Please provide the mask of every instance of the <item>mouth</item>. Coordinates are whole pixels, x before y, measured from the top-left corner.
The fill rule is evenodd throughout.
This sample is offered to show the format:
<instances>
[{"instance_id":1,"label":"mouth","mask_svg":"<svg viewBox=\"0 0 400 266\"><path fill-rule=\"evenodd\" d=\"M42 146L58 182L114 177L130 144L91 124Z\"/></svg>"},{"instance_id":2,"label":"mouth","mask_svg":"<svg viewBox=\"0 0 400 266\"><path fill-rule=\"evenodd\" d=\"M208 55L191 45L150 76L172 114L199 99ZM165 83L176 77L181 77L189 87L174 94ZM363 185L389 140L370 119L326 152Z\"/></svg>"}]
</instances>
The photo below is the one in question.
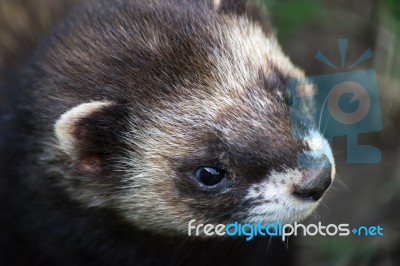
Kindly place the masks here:
<instances>
[{"instance_id":1,"label":"mouth","mask_svg":"<svg viewBox=\"0 0 400 266\"><path fill-rule=\"evenodd\" d=\"M251 223L257 223L261 222L262 224L273 223L275 224L280 222L285 224L288 223L298 222L303 220L309 216L314 211L318 204L315 202L308 201L310 202L299 202L296 200L298 202L292 202L292 205L285 208L281 208L280 210L271 211L271 212L252 213L246 221L246 222Z\"/></svg>"},{"instance_id":2,"label":"mouth","mask_svg":"<svg viewBox=\"0 0 400 266\"><path fill-rule=\"evenodd\" d=\"M277 222L290 223L303 220L311 214L319 204L323 196L329 188L333 179L334 167L327 163L327 167L319 168L307 168L291 170L279 173L274 173L265 181L254 186L255 190L249 189L248 198L256 200L263 198L262 203L252 207L248 212L251 222L266 222L275 223ZM286 182L279 182L284 179Z\"/></svg>"}]
</instances>

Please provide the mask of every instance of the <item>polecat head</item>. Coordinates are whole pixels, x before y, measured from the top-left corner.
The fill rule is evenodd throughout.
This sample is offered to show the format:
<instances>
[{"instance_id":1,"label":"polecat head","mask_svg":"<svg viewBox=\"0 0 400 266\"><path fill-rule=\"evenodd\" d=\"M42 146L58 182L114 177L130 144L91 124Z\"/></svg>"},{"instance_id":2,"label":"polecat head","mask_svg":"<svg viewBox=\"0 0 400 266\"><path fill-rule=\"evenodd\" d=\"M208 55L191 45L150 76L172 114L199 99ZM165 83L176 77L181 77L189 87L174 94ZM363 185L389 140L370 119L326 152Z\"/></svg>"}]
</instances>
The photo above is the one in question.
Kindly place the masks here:
<instances>
[{"instance_id":1,"label":"polecat head","mask_svg":"<svg viewBox=\"0 0 400 266\"><path fill-rule=\"evenodd\" d=\"M58 170L50 170L62 173L62 182L73 198L88 206L112 208L135 226L142 229L175 233L186 232L188 222L194 218L200 223L257 222L293 222L304 218L311 213L330 184L334 174L334 163L329 145L321 137L311 119L312 106L308 106L311 117L305 117L301 128L293 127L304 137L298 140L293 137L289 102L285 90L285 81L289 78L303 77L303 73L291 63L281 50L274 36L268 29L261 15L250 15L247 11L251 6L241 1L232 6L232 1L212 1L202 4L197 1L188 1L179 5L171 1L140 3L120 0L116 1L96 1L68 18L48 44L46 54L33 66L41 78L31 84L41 89L38 107L50 124L55 122L56 147L58 162ZM298 164L299 155L315 147L317 143L324 152L319 156L307 157L328 167L303 170Z\"/></svg>"}]
</instances>

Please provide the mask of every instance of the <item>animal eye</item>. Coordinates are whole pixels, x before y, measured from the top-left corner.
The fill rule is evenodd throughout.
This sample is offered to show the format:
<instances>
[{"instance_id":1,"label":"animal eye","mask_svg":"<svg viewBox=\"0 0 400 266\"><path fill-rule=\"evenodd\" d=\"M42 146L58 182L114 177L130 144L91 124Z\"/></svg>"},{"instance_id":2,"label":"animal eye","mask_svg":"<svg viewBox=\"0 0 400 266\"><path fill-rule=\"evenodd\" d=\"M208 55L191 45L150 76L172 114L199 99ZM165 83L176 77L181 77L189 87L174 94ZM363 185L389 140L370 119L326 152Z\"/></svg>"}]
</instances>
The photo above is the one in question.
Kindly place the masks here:
<instances>
[{"instance_id":1,"label":"animal eye","mask_svg":"<svg viewBox=\"0 0 400 266\"><path fill-rule=\"evenodd\" d=\"M198 167L195 172L195 177L202 183L207 186L213 186L217 184L222 181L222 180L226 175L226 171L223 170L218 168L212 167L205 167L201 166L203 167Z\"/></svg>"},{"instance_id":2,"label":"animal eye","mask_svg":"<svg viewBox=\"0 0 400 266\"><path fill-rule=\"evenodd\" d=\"M293 94L291 90L287 89L286 92L287 102L289 106L292 106L294 102L294 99Z\"/></svg>"}]
</instances>

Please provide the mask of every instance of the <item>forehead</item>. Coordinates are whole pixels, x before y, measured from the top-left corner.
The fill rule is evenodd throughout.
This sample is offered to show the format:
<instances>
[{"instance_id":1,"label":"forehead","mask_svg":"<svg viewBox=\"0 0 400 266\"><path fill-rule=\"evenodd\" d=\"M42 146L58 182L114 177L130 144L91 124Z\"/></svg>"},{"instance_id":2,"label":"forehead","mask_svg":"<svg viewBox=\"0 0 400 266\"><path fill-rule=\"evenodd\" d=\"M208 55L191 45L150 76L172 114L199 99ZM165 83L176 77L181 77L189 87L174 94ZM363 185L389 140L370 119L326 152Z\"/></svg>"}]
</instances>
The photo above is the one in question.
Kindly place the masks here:
<instances>
[{"instance_id":1,"label":"forehead","mask_svg":"<svg viewBox=\"0 0 400 266\"><path fill-rule=\"evenodd\" d=\"M299 77L304 74L294 66L283 53L274 35L270 32L265 32L262 26L244 16L235 16L223 14L216 14L209 11L199 10L200 14L185 14L177 18L171 18L161 25L148 25L142 30L146 33L142 33L148 41L144 48L140 43L138 49L143 48L139 62L144 62L141 68L148 74L152 74L151 82L155 82L154 77L166 84L182 85L186 87L194 87L192 91L199 90L218 90L219 94L222 88L226 90L233 90L246 89L251 85L266 81L270 82L269 86L273 87L277 81L286 79L290 77ZM142 71L138 67L136 71Z\"/></svg>"},{"instance_id":2,"label":"forehead","mask_svg":"<svg viewBox=\"0 0 400 266\"><path fill-rule=\"evenodd\" d=\"M274 36L263 31L260 25L243 17L237 17L226 15L211 15L197 19L187 17L187 26L172 28L173 24L161 26L151 32L153 43L151 53L144 52L140 61L146 62L134 70L146 81L138 90L154 90L147 87L158 88L156 107L152 106L153 114L147 114L158 128L153 131L151 136L144 136L144 140L162 134L162 138L152 142L172 147L171 158L182 150L182 158L192 151L194 156L210 143L223 142L226 148L235 147L240 150L230 149L239 162L242 157L253 158L265 156L265 152L274 150L274 144L287 145L282 140L291 138L289 116L284 98L274 96L274 91L283 86L287 78L304 76L302 72L295 67L282 52ZM258 151L263 150L264 154L246 154L245 151Z\"/></svg>"},{"instance_id":3,"label":"forehead","mask_svg":"<svg viewBox=\"0 0 400 266\"><path fill-rule=\"evenodd\" d=\"M237 94L249 98L249 89L260 87L271 89L278 86L288 77L297 77L303 74L294 67L282 52L274 36L269 32L264 32L260 24L243 16L220 14L213 11L200 8L192 9L185 5L179 6L182 10L170 6L166 9L155 6L149 9L140 10L140 6L132 8L133 16L107 20L104 27L97 27L82 20L80 27L76 27L72 24L67 26L71 28L71 34L65 42L71 44L72 53L63 52L64 42L54 46L55 52L50 54L64 56L67 60L54 57L54 64L66 71L83 72L87 78L74 78L74 82L91 94L96 92L98 99L105 95L106 98L119 97L124 101L139 102L143 105L179 100L183 98L210 98L210 95L232 100ZM53 79L70 79L71 75L61 75L54 77L50 68L48 70ZM105 85L113 89L111 95L108 90L99 91ZM116 15L110 10L104 10L110 17ZM86 73L88 66L92 66L93 71ZM79 62L71 66L69 62ZM83 42L87 45L82 45L79 41Z\"/></svg>"}]
</instances>

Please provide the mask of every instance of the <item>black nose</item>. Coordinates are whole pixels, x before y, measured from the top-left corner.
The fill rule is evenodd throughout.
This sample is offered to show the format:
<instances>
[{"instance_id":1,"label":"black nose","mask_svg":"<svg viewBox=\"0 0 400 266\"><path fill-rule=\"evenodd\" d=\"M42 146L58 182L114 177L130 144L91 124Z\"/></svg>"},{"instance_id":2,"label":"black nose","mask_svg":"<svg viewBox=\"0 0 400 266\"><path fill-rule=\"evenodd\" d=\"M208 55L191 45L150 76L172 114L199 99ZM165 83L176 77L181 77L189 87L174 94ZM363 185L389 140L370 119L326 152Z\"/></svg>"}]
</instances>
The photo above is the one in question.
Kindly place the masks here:
<instances>
[{"instance_id":1,"label":"black nose","mask_svg":"<svg viewBox=\"0 0 400 266\"><path fill-rule=\"evenodd\" d=\"M322 197L324 193L329 187L331 183L331 173L332 169L328 161L322 168L307 168L301 170L302 174L302 180L298 184L294 184L293 195L304 200L308 200L317 201Z\"/></svg>"}]
</instances>

